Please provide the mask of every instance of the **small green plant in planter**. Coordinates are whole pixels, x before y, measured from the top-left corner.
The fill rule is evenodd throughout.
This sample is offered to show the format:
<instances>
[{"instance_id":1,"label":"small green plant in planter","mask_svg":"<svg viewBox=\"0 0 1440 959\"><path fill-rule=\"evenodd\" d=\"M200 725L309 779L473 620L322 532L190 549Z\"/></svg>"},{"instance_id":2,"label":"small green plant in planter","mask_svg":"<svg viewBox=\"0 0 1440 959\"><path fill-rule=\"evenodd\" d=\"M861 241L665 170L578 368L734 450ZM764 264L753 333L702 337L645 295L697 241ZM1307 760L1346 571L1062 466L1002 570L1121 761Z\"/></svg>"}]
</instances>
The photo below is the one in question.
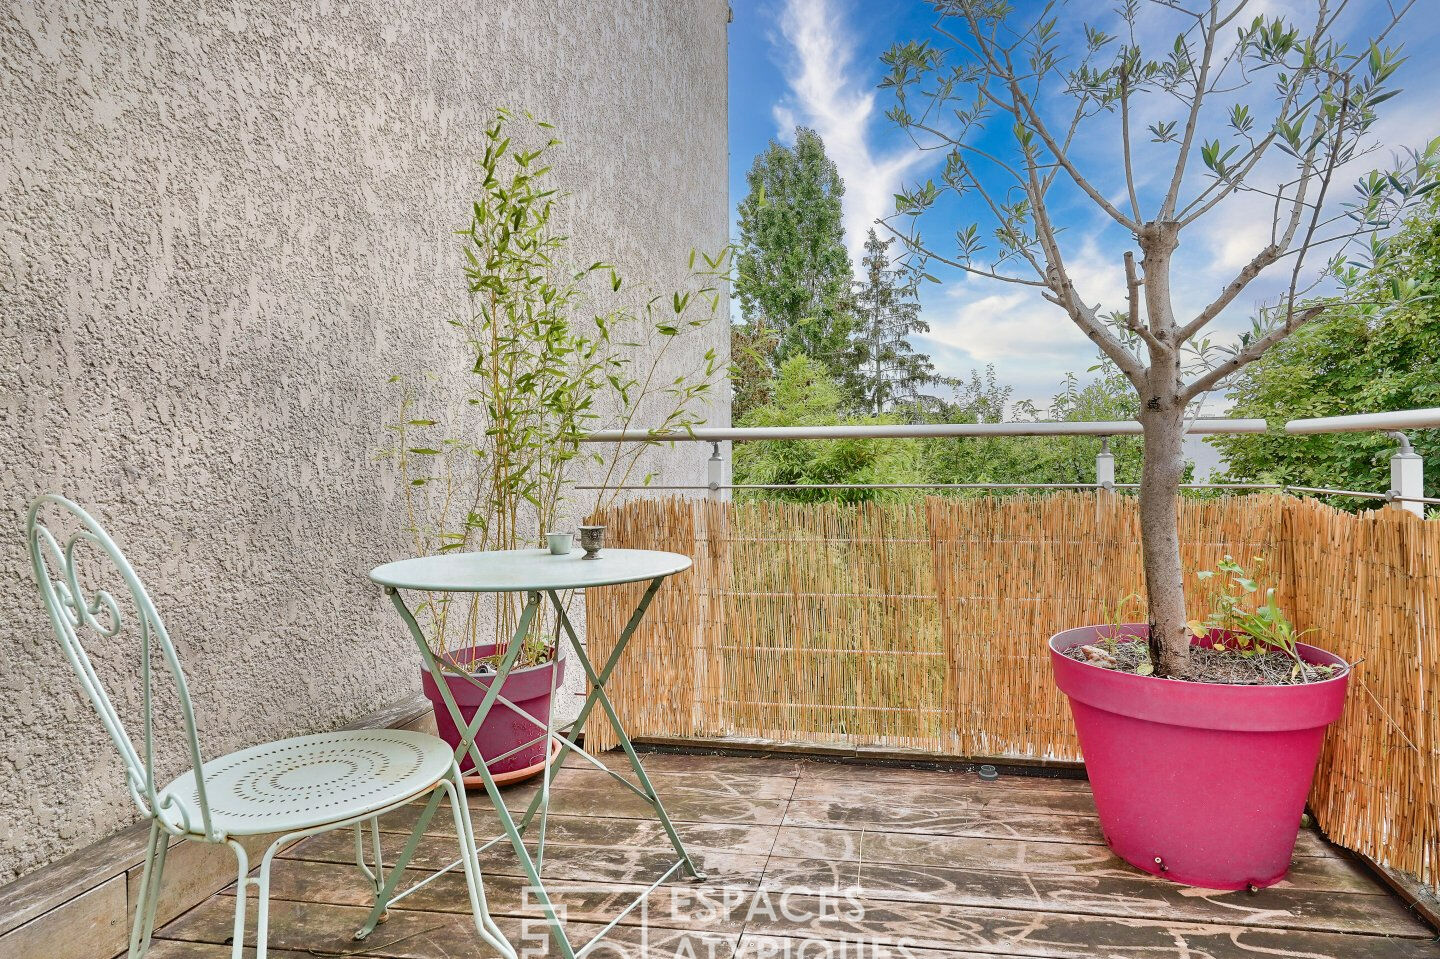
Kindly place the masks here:
<instances>
[{"instance_id":1,"label":"small green plant in planter","mask_svg":"<svg viewBox=\"0 0 1440 959\"><path fill-rule=\"evenodd\" d=\"M1255 606L1254 598L1262 589L1255 576L1227 553L1213 570L1197 571L1196 580L1209 587L1206 617L1189 621L1188 628L1195 637L1206 641L1194 649L1195 669L1186 681L1250 685L1279 685L1322 681L1336 676L1336 666L1306 662L1298 649L1303 637L1314 630L1300 631L1280 607L1274 587L1265 589L1263 602ZM1128 631L1126 613L1133 602L1139 610L1140 595L1132 593L1120 599L1106 616L1107 635L1093 643L1076 646L1066 653L1072 659L1143 676L1155 674L1148 642L1140 631ZM1263 555L1253 558L1251 566L1264 567Z\"/></svg>"},{"instance_id":2,"label":"small green plant in planter","mask_svg":"<svg viewBox=\"0 0 1440 959\"><path fill-rule=\"evenodd\" d=\"M455 350L447 371L390 378L398 393L398 413L386 427L392 437L379 456L396 470L404 494L405 530L415 555L539 547L558 524L580 466L599 474L591 509L602 509L642 475L645 443L582 448L581 436L605 425L628 430L640 415L652 433L684 432L704 420L711 390L725 373L716 351L694 342L720 311L729 251L715 257L690 255L685 288L660 294L631 292L616 268L601 260L577 267L567 262L570 240L556 228L567 195L553 185L552 153L560 144L548 124L502 110L484 131L475 198L467 204L468 224L458 231L470 309L446 321ZM453 673L494 672L516 629L523 597L431 594L414 610L436 656ZM542 606L526 637L512 679L527 669L556 669L559 618ZM491 768L498 773L536 758L522 751ZM443 735L448 719L436 712Z\"/></svg>"},{"instance_id":3,"label":"small green plant in planter","mask_svg":"<svg viewBox=\"0 0 1440 959\"><path fill-rule=\"evenodd\" d=\"M1203 570L1196 573L1197 581L1213 586L1208 600L1212 608L1206 619L1189 621L1188 628L1199 638L1214 637L1209 647L1211 654L1224 654L1244 660L1252 660L1254 682L1270 685L1311 682L1334 678L1335 666L1307 663L1300 654L1299 647L1302 637L1316 630L1299 630L1279 606L1275 587L1266 588L1264 602L1252 608L1251 599L1261 588L1256 579L1230 555L1226 554L1213 570ZM1286 661L1283 670L1278 670L1272 658L1278 656ZM1251 563L1263 567L1265 557L1257 555ZM1218 681L1241 682L1232 678Z\"/></svg>"},{"instance_id":4,"label":"small green plant in planter","mask_svg":"<svg viewBox=\"0 0 1440 959\"><path fill-rule=\"evenodd\" d=\"M646 444L613 445L591 455L581 451L580 438L609 419L616 428L628 429L642 409L653 433L684 431L701 421L710 392L724 372L714 349L705 349L688 369L672 362L714 318L720 307L728 253L715 258L689 256L690 287L669 293L632 296L616 269L603 261L573 268L563 261L570 242L554 228L553 218L567 195L550 185L552 151L560 145L548 124L501 110L484 133L485 150L479 162L479 196L470 205L470 223L459 232L472 311L449 321L464 373L447 378L432 372L416 377L391 376L399 391L399 413L387 427L393 438L380 455L398 469L405 496L407 533L416 554L520 548L542 544L544 532L555 528L577 465L601 470L593 508L602 508L637 477ZM494 615L478 610L478 597L457 608L450 597L433 596L421 607L436 653L445 653L453 640L473 646L492 620L496 640L508 639L513 629L516 607L503 603ZM518 141L527 136L537 144L526 150Z\"/></svg>"},{"instance_id":5,"label":"small green plant in planter","mask_svg":"<svg viewBox=\"0 0 1440 959\"><path fill-rule=\"evenodd\" d=\"M1137 593L1129 593L1117 600L1113 607L1104 606L1102 620L1108 628L1105 635L1092 644L1074 647L1073 658L1109 668L1120 668L1122 655L1127 660L1134 660L1129 670L1139 675L1151 675L1154 671L1145 637L1128 629L1126 612L1134 603L1138 612L1142 609L1143 597Z\"/></svg>"}]
</instances>

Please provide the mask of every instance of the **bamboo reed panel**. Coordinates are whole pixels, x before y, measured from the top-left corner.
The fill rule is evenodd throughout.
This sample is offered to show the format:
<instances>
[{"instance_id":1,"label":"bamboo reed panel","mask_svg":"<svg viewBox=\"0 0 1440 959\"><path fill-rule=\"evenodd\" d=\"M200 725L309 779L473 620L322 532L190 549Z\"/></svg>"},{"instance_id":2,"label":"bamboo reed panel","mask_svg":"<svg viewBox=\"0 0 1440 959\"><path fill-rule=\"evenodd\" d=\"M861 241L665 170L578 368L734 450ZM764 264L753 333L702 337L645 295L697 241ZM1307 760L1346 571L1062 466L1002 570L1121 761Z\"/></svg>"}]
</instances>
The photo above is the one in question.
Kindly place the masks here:
<instances>
[{"instance_id":1,"label":"bamboo reed panel","mask_svg":"<svg viewBox=\"0 0 1440 959\"><path fill-rule=\"evenodd\" d=\"M1132 498L1106 494L1063 493L1044 496L928 499L927 504L947 665L946 689L952 693L955 728L962 754L1064 759L1081 758L1066 703L1052 681L1045 639L1064 628L1098 622L1145 620L1138 511ZM1244 562L1262 553L1286 603L1283 551L1277 547L1282 501L1270 495L1182 501L1180 505L1180 536L1192 614L1199 614L1204 599L1189 572L1212 567L1227 552Z\"/></svg>"},{"instance_id":2,"label":"bamboo reed panel","mask_svg":"<svg viewBox=\"0 0 1440 959\"><path fill-rule=\"evenodd\" d=\"M762 502L727 508L733 517L724 546L731 559L732 584L714 605L724 618L729 648L721 663L732 684L726 707L717 718L727 734L800 741L861 742L941 750L948 746L947 725L941 721L943 671L939 640L938 615L928 550L916 546L925 539L921 504L797 504Z\"/></svg>"},{"instance_id":3,"label":"bamboo reed panel","mask_svg":"<svg viewBox=\"0 0 1440 959\"><path fill-rule=\"evenodd\" d=\"M684 500L638 500L608 512L599 521L607 524L607 544L628 548L663 550L691 556L694 566L690 570L667 578L656 594L605 687L631 734L664 729L675 735L692 735L696 703L703 701L697 690L697 679L705 672L699 658L705 648L697 640L700 592L694 586L713 576L713 564L696 546L696 514ZM648 581L590 590L586 596L586 641L597 670L604 669L617 639L649 585ZM587 724L586 737L595 749L609 749L619 744L602 710L596 710Z\"/></svg>"},{"instance_id":4,"label":"bamboo reed panel","mask_svg":"<svg viewBox=\"0 0 1440 959\"><path fill-rule=\"evenodd\" d=\"M632 734L687 737L739 736L776 741L877 746L979 756L1080 759L1068 708L1052 681L1045 639L1066 627L1114 619L1121 598L1143 594L1138 511L1132 496L1070 492L1045 495L929 499L857 505L667 499L630 502L601 515L613 545L674 550L694 557L696 567L663 587L610 686L611 696ZM1310 804L1331 838L1380 861L1440 883L1440 524L1387 508L1357 515L1286 495L1255 495L1181 500L1177 506L1191 615L1202 615L1208 599L1193 575L1230 553L1245 566L1264 555L1258 576L1313 640L1359 665L1344 715L1327 738ZM608 650L644 585L591 593L587 632L599 660ZM606 723L594 721L588 732L601 747L614 744ZM1126 621L1144 621L1144 602L1136 599L1117 614Z\"/></svg>"},{"instance_id":5,"label":"bamboo reed panel","mask_svg":"<svg viewBox=\"0 0 1440 959\"><path fill-rule=\"evenodd\" d=\"M1382 509L1355 516L1309 501L1289 501L1286 512L1288 538L1294 551L1296 595L1293 607L1299 625L1316 630L1317 642L1359 665L1354 672L1344 714L1327 737L1310 803L1318 822L1331 838L1376 860L1413 873L1434 886L1440 885L1440 791L1440 718L1435 714L1440 692L1440 521L1424 521L1400 510Z\"/></svg>"}]
</instances>

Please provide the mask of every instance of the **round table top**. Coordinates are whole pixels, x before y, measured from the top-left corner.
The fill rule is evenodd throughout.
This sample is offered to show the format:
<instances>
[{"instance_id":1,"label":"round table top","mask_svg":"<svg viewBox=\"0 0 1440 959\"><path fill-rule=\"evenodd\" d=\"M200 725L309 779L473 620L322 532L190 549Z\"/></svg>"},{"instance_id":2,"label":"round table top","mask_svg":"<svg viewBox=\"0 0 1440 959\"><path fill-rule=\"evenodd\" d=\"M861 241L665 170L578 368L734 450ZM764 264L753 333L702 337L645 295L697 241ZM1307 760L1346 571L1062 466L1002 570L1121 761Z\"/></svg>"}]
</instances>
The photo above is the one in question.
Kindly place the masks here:
<instances>
[{"instance_id":1,"label":"round table top","mask_svg":"<svg viewBox=\"0 0 1440 959\"><path fill-rule=\"evenodd\" d=\"M506 592L576 589L641 581L678 573L692 566L691 558L676 553L646 550L604 548L597 560L584 560L580 548L564 555L552 555L546 548L516 550L446 553L397 561L374 568L369 575L373 582L389 587L444 592Z\"/></svg>"}]
</instances>

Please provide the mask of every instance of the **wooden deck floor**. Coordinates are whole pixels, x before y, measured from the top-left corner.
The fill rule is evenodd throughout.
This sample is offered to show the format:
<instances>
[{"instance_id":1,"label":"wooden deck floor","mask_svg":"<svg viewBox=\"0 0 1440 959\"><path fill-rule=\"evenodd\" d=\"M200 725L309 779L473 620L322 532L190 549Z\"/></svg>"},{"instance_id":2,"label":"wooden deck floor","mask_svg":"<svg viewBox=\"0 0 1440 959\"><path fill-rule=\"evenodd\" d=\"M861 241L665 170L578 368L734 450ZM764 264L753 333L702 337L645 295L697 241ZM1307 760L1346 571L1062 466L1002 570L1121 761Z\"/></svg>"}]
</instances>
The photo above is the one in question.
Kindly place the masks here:
<instances>
[{"instance_id":1,"label":"wooden deck floor","mask_svg":"<svg viewBox=\"0 0 1440 959\"><path fill-rule=\"evenodd\" d=\"M1440 957L1432 933L1366 873L1311 832L1302 832L1289 881L1255 895L1190 890L1137 873L1112 857L1102 843L1084 783L1007 776L988 784L972 774L891 769L790 760L651 754L645 762L683 837L710 876L703 886L677 880L651 894L643 928L638 910L608 937L615 944L590 955L840 959L975 957L1113 957L1161 959ZM352 836L344 832L311 838L293 847L275 869L270 942L276 959L353 955L415 959L491 955L471 927L461 877L449 874L401 904L363 946L350 938L366 912L367 885L352 863ZM584 941L673 860L662 832L636 797L595 769L566 768L557 783L545 869L547 880L561 887L573 940ZM154 959L220 959L227 956L233 899L222 893L159 930ZM539 912L524 901L518 867L505 846L483 856L492 908L512 937ZM450 825L437 819L419 852L416 878L455 859ZM393 857L415 812L409 810L381 820ZM494 817L483 798L471 797L482 837L493 834ZM506 794L521 803L531 787L517 787Z\"/></svg>"}]
</instances>

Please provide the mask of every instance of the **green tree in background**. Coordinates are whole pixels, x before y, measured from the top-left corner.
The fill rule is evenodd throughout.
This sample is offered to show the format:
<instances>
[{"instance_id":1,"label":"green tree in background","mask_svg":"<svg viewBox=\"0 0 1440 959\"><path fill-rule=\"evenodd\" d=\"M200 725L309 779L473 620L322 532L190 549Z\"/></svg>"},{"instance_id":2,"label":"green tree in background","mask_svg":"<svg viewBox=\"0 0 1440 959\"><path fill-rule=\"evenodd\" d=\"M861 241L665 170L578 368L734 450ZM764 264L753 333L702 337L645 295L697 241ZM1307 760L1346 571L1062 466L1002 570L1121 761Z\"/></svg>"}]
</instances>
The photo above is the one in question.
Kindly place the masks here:
<instances>
[{"instance_id":1,"label":"green tree in background","mask_svg":"<svg viewBox=\"0 0 1440 959\"><path fill-rule=\"evenodd\" d=\"M928 481L942 483L1094 483L1096 455L1102 450L1099 437L1055 437L940 438L924 441L924 470ZM1101 367L1101 376L1082 386L1078 377L1071 373L1043 416L1031 401L1012 402L1012 388L998 383L992 366L983 373L972 372L970 380L958 383L955 400L944 404L934 413L934 421L955 423L1018 422L1043 419L1062 421L1131 420L1137 415L1135 393L1116 369ZM1109 442L1116 459L1116 480L1121 483L1138 483L1142 465L1142 443L1137 437L1116 437ZM1004 490L978 491L1000 493Z\"/></svg>"},{"instance_id":2,"label":"green tree in background","mask_svg":"<svg viewBox=\"0 0 1440 959\"><path fill-rule=\"evenodd\" d=\"M1225 456L1227 471L1218 481L1251 481L1383 492L1390 488L1389 459L1396 447L1396 440L1375 432L1290 437L1277 429L1287 419L1440 406L1440 204L1432 200L1424 211L1408 220L1347 302L1329 303L1322 319L1298 330L1291 338L1242 371L1227 394L1234 402L1231 416L1264 418L1278 427L1267 434L1224 436L1211 440ZM1440 430L1409 433L1417 451L1434 463L1440 454ZM1426 496L1440 495L1440 472L1431 467L1426 478ZM1369 509L1375 502L1334 498L1335 505Z\"/></svg>"},{"instance_id":3,"label":"green tree in background","mask_svg":"<svg viewBox=\"0 0 1440 959\"><path fill-rule=\"evenodd\" d=\"M740 422L756 407L768 403L773 398L775 381L774 360L779 338L772 330L746 323L732 323L730 330L730 344L731 350L729 376L732 393L731 413L733 422Z\"/></svg>"},{"instance_id":4,"label":"green tree in background","mask_svg":"<svg viewBox=\"0 0 1440 959\"><path fill-rule=\"evenodd\" d=\"M912 483L922 481L920 449L915 440L885 439L746 442L735 444L733 461L734 481L738 484ZM737 425L752 427L884 424L898 422L895 418L846 416L843 392L826 366L801 353L782 362L771 401L752 409ZM905 492L873 490L816 490L762 491L762 497L807 502L837 500L848 502L903 497Z\"/></svg>"},{"instance_id":5,"label":"green tree in background","mask_svg":"<svg viewBox=\"0 0 1440 959\"><path fill-rule=\"evenodd\" d=\"M863 277L856 283L853 299L855 314L855 364L843 374L855 384L850 390L858 397L860 408L874 416L890 411L901 413L900 407L910 407L915 417L922 402L921 388L942 383L929 356L915 351L908 338L913 334L929 332L929 324L922 319L913 281L905 279L906 272L893 267L888 251L893 239L881 240L872 227L868 233L863 261Z\"/></svg>"},{"instance_id":6,"label":"green tree in background","mask_svg":"<svg viewBox=\"0 0 1440 959\"><path fill-rule=\"evenodd\" d=\"M896 484L1092 483L1100 438L1047 436L905 440L892 438L879 439L746 442L735 444L734 475L736 484ZM932 422L971 423L1049 419L1068 421L1127 420L1135 418L1135 392L1114 368L1103 369L1100 376L1084 386L1073 374L1043 413L1030 401L1012 401L1012 388L998 383L993 366L955 383L955 399L938 405L930 413ZM784 362L770 398L737 420L738 426L767 427L893 424L902 422L898 415L846 415L843 391L824 365L800 354ZM847 490L768 490L747 494L759 498L809 502L911 498L925 491ZM1118 483L1137 483L1142 469L1142 442L1137 436L1111 439ZM1005 492L993 489L977 489L973 496Z\"/></svg>"},{"instance_id":7,"label":"green tree in background","mask_svg":"<svg viewBox=\"0 0 1440 959\"><path fill-rule=\"evenodd\" d=\"M735 288L744 321L737 335L744 342L762 341L766 334L774 334L773 368L802 353L822 363L837 377L853 364L850 339L854 323L850 303L852 268L844 242L842 219L843 182L816 131L798 126L793 148L774 141L756 158L747 178L749 194L739 205L739 237Z\"/></svg>"}]
</instances>

